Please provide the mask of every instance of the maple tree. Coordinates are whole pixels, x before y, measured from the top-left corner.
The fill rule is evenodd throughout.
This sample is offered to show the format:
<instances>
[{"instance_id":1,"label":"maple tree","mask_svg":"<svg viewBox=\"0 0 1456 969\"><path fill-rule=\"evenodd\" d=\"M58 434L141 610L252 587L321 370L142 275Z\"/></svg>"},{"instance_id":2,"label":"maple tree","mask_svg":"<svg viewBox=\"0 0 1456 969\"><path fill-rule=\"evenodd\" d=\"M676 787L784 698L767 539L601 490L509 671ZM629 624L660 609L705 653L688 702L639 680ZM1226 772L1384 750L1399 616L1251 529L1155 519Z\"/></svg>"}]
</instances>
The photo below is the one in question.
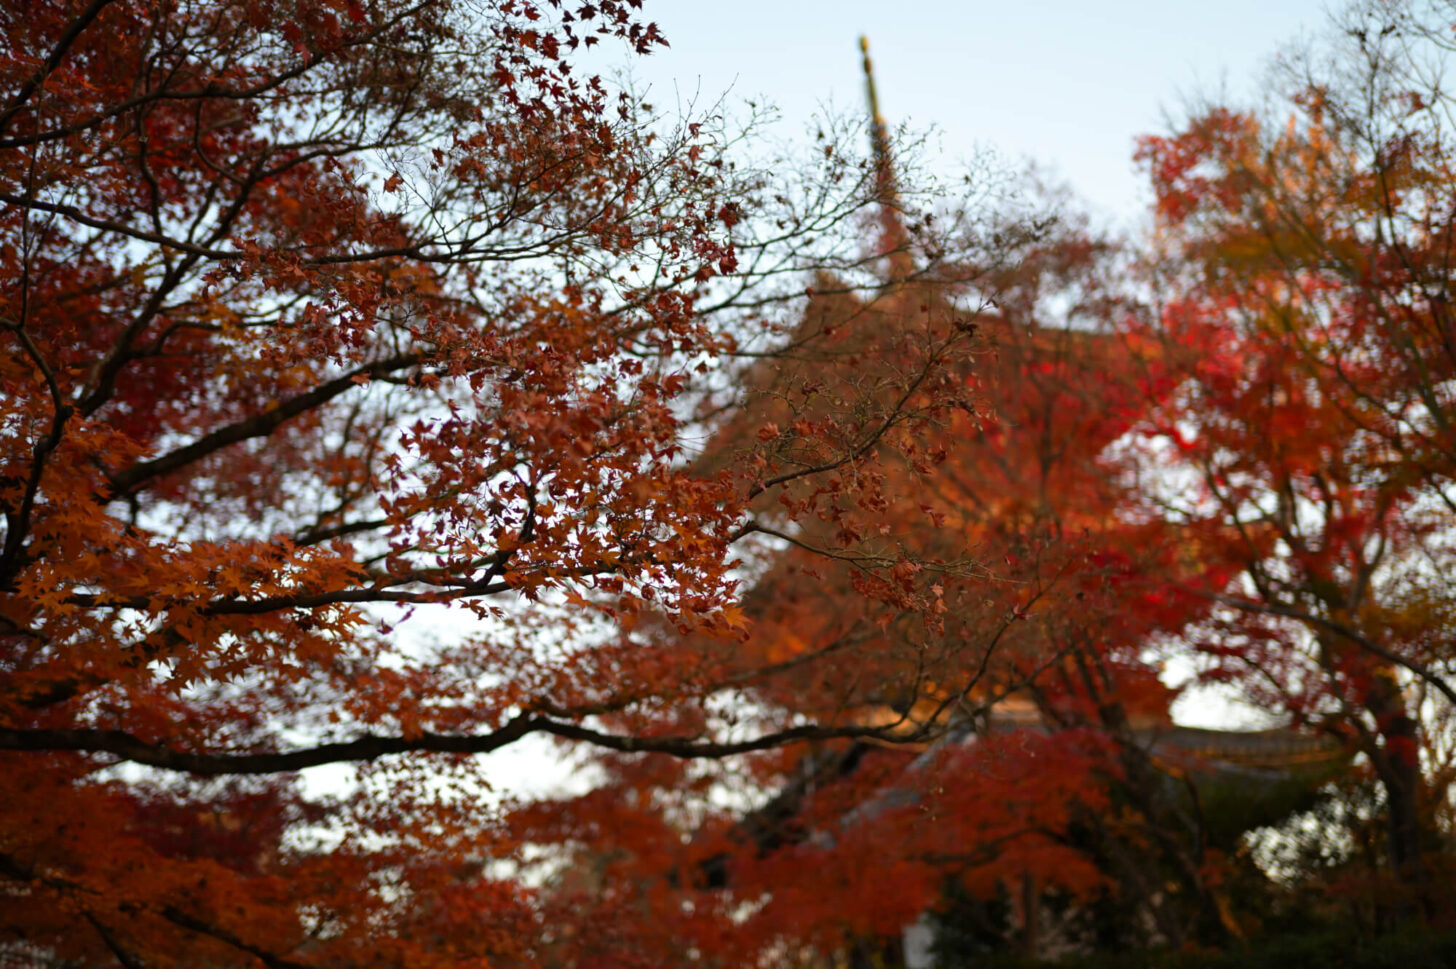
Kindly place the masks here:
<instances>
[{"instance_id":1,"label":"maple tree","mask_svg":"<svg viewBox=\"0 0 1456 969\"><path fill-rule=\"evenodd\" d=\"M836 291L833 278L817 281L815 299L790 344L803 350L763 379L761 400L741 413L740 438L759 433L765 460L794 460L783 428L820 416L782 390L804 381L834 394L897 353L864 351L909 329L956 319L955 295L995 293L995 310L968 320L985 338L986 355L962 372L974 407L947 423L948 434L921 459L910 449L874 469L893 484L873 533L844 527L838 519L852 504L830 490L785 493L781 502L812 515L778 537L746 602L755 635L738 654L753 675L744 695L769 706L891 724L903 737L937 718L958 720L964 743L942 742L914 758L866 743L825 743L806 759L796 751L762 755L748 767L749 790L768 784L779 792L750 809L712 811L702 806L722 775L604 755L616 825L595 825L604 792L562 800L557 813L520 814L526 837L576 832L578 871L591 870L553 898L560 920L590 914L558 942L564 961L584 961L623 944L668 961L722 953L728 962L830 954L869 964L897 959L898 932L944 900L947 884L981 909L1022 878L1021 943L1033 938L1038 891L1064 891L1074 904L1114 909L1122 923L1102 941L1216 945L1259 929L1259 900L1276 896L1239 839L1250 826L1277 821L1356 752L1381 789L1386 873L1372 889L1385 913L1439 920L1448 897L1441 831L1450 832L1449 473L1444 464L1450 333L1443 317L1450 215L1438 91L1415 96L1367 46L1375 38L1444 43L1412 20L1347 35L1378 84L1306 84L1270 118L1215 110L1141 149L1159 195L1153 274L1101 301L1069 282L1098 247L1076 237L1030 252L1004 272L958 275L953 267L912 280L914 260L889 260L884 296L874 301ZM1205 758L1168 756L1154 738L1167 733L1171 691L1156 679L1155 657L1195 655L1206 682L1232 683L1267 711L1324 736L1281 735L1307 761L1264 805L1258 768L1220 778ZM995 734L997 700L1029 696L1035 721L1008 737ZM1372 117L1410 128L1405 111L1428 111L1420 133L1369 140ZM888 549L911 552L888 583L858 571ZM946 567L971 547L992 570ZM650 924L630 921L627 913L666 913ZM1004 945L1005 921L982 927Z\"/></svg>"},{"instance_id":2,"label":"maple tree","mask_svg":"<svg viewBox=\"0 0 1456 969\"><path fill-rule=\"evenodd\" d=\"M1220 609L1189 636L1212 678L1234 681L1257 703L1345 738L1364 755L1383 792L1389 865L1407 901L1430 915L1440 900L1435 818L1451 795L1436 759L1456 696L1449 639L1451 542L1450 388L1455 360L1447 304L1452 238L1452 146L1447 97L1424 73L1450 50L1449 26L1411 4L1358 8L1345 20L1332 61L1320 53L1288 62L1287 97L1262 114L1209 108L1172 136L1145 139L1141 151L1157 193L1165 307L1128 329L1181 385L1147 425L1164 443L1166 461L1193 475L1182 490L1158 489L1162 514L1197 536L1192 553L1236 568L1231 581L1200 588Z\"/></svg>"},{"instance_id":3,"label":"maple tree","mask_svg":"<svg viewBox=\"0 0 1456 969\"><path fill-rule=\"evenodd\" d=\"M731 645L743 636L737 552L748 538L833 501L840 526L864 535L894 491L875 463L916 452L921 435L961 403L960 362L971 332L946 320L898 343L893 366L835 388L833 408L757 435L711 472L686 460L692 401L706 400L771 308L812 268L853 270L863 257L845 231L878 194L875 169L826 142L805 187L731 161L713 119L666 120L573 66L577 50L612 43L643 54L665 40L632 2L526 3L55 1L0 13L0 245L1 401L0 686L0 938L80 963L310 965L532 964L547 911L509 864L519 860L520 827L479 804L492 779L483 755L536 735L629 753L630 769L750 752L812 737L896 737L894 727L776 707L743 730L710 701L754 673ZM859 563L864 595L934 615L928 588L905 599L902 578L930 564L884 548ZM326 798L308 794L299 770L355 764L357 782ZM437 639L408 634L450 604L466 617ZM789 517L754 517L777 498ZM610 825L610 803L584 826Z\"/></svg>"},{"instance_id":4,"label":"maple tree","mask_svg":"<svg viewBox=\"0 0 1456 969\"><path fill-rule=\"evenodd\" d=\"M1221 942L1239 928L1217 883L1236 836L1188 821L1183 789L1149 753L1150 738L1168 729L1172 695L1145 656L1147 642L1209 612L1208 602L1148 578L1181 575L1191 568L1157 522L1119 517L1137 483L1132 453L1110 447L1138 424L1149 392L1140 363L1109 326L1123 302L1107 277L1121 258L1117 248L1071 223L1024 248L1013 266L947 266L913 279L915 262L890 263L891 279L878 299L838 292L826 277L790 342L802 352L776 365L740 413L741 434L809 419L807 408L785 418L785 389L809 381L826 395L898 358L891 352L860 355L863 347L955 311L954 297L973 279L974 291L995 294L995 309L974 317L980 354L958 375L973 406L956 413L926 452L900 448L858 472L877 474L877 527L862 535L837 488L784 494L813 513L783 534L744 601L753 636L736 648L743 715L780 708L889 726L901 740L917 738L929 723L953 725L950 738L906 747L847 740L757 755L736 775L603 752L603 782L587 793L522 807L515 817L525 839L573 846L572 876L550 895L553 923L573 926L553 941L562 963L574 964L624 946L671 964L709 951L729 965L775 953L828 954L898 965L901 929L945 905L948 891L990 906L1012 886L1021 912L1009 926L983 915L983 936L1036 955L1041 898L1107 912L1088 932L1143 945L1151 935L1167 940ZM863 567L893 549L910 566L883 579ZM826 330L839 353L811 353ZM727 785L744 793L726 803L709 796ZM643 909L659 915L644 924L628 914ZM712 649L691 639L679 649Z\"/></svg>"},{"instance_id":5,"label":"maple tree","mask_svg":"<svg viewBox=\"0 0 1456 969\"><path fill-rule=\"evenodd\" d=\"M1069 304L1095 316L1062 330L1040 324L1069 305L1067 288L1036 291L1051 267L1084 265L1090 246L1074 239L970 285L996 294L996 313L975 318L990 353L966 373L983 411L956 417L928 460L879 470L898 498L882 503L881 547L914 548L938 567L904 569L887 588L858 574L875 539L840 525L834 494L785 494L815 515L779 537L783 543L749 596L751 670L785 669L779 685L755 683L754 699L794 709L878 717L905 733L936 717L995 717L994 701L1015 691L1036 697L1038 729L1008 748L990 734L963 748L940 745L909 765L866 744L827 745L811 758L764 756L753 779L779 784L781 793L748 815L715 815L683 850L670 791L702 791L709 778L606 763L631 810L622 828L657 832L652 852L604 827L580 842L600 880L575 885L559 899L564 910L599 912L599 928L564 943L580 956L620 937L620 912L639 906L685 915L635 929L631 944L647 951L850 951L865 959L888 957L879 944L936 902L947 874L984 901L1012 874L1096 899L1114 872L1128 920L1151 917L1162 940L1222 943L1259 923L1260 912L1235 910L1227 879L1264 880L1235 855L1245 824L1274 822L1294 802L1273 798L1263 821L1203 815L1218 787L1186 763L1155 762L1133 722L1166 717L1171 695L1155 678L1149 651L1198 655L1207 681L1236 683L1256 704L1334 739L1300 754L1327 765L1343 744L1361 753L1383 790L1389 870L1399 883L1382 904L1431 917L1447 902L1433 845L1449 802L1448 481L1442 455L1449 388L1443 269L1450 217L1440 123L1374 143L1374 162L1347 143L1376 112L1337 106L1330 88L1303 84L1293 102L1294 122L1214 110L1171 137L1146 139L1142 151L1158 192L1160 256L1150 290L1167 301L1148 308L1137 298ZM868 333L886 335L949 311L956 273L908 282L909 261L891 261L887 297L867 302L838 292L827 278L797 338L868 320ZM770 444L802 413L771 393L743 422ZM842 386L834 358L805 355L776 379ZM1383 108L1428 110L1435 96L1377 87ZM944 567L970 546L998 567L973 579ZM896 610L928 595L945 607L934 622ZM1365 35L1417 41L1419 27L1401 22ZM1383 83L1391 66L1350 34ZM853 368L863 345L848 336L841 353ZM721 920L739 912L732 943L722 937ZM704 895L694 879L729 888L724 896ZM829 654L841 658L836 672L810 663ZM1170 783L1187 787L1191 802L1168 797ZM565 806L589 814L597 793ZM994 663L978 647L994 630ZM1301 799L1326 775L1307 773Z\"/></svg>"},{"instance_id":6,"label":"maple tree","mask_svg":"<svg viewBox=\"0 0 1456 969\"><path fill-rule=\"evenodd\" d=\"M58 0L0 14L0 503L0 942L84 965L727 965L848 951L875 958L903 926L958 892L988 906L1019 881L1023 948L1034 952L1036 900L1046 893L1118 911L1120 942L1223 943L1244 926L1222 881L1247 872L1229 855L1241 828L1204 817L1194 770L1157 759L1147 738L1170 717L1150 647L1197 650L1217 678L1363 751L1384 791L1391 869L1427 911L1438 901L1431 839L1449 799L1451 415L1449 142L1444 99L1403 56L1450 39L1397 5L1349 34L1369 84L1300 83L1284 121L1216 109L1142 148L1158 193L1162 275L1129 288L1123 252L1078 224L943 200L933 215L890 167L891 140L876 117L867 161L837 132L819 137L810 169L748 164L723 118L668 119L577 66L599 44L645 54L665 40L636 3ZM546 737L579 751L583 792L503 798L486 753ZM322 796L298 772L343 763L354 780Z\"/></svg>"}]
</instances>

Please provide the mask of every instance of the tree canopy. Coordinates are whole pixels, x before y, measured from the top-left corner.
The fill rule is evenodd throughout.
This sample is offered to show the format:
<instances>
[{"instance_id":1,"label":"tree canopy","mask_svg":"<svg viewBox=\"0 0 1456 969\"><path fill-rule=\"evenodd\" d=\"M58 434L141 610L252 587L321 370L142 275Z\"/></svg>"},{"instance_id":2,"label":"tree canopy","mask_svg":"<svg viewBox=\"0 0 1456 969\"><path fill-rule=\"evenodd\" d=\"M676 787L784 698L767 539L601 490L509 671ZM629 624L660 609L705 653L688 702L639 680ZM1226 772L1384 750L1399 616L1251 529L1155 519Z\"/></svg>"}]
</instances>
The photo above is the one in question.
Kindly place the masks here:
<instances>
[{"instance_id":1,"label":"tree canopy","mask_svg":"<svg viewBox=\"0 0 1456 969\"><path fill-rule=\"evenodd\" d=\"M749 504L804 489L833 494L845 527L862 532L884 502L874 467L962 402L952 372L970 331L945 325L897 337L895 367L836 388L833 409L740 444L711 472L695 463L691 444L714 420L700 415L809 271L854 268L866 257L847 231L877 197L874 166L826 141L802 176L736 162L728 122L715 117L672 119L574 66L577 53L601 43L640 56L666 40L630 3L208 3L101 0L5 12L0 151L0 318L4 327L0 445L3 806L0 811L5 936L80 962L456 965L463 959L531 961L543 917L529 882L507 872L522 850L511 826L473 802L492 782L479 756L537 734L622 751L716 758L804 739L889 733L847 716L809 722L781 709L740 730L711 699L753 674L723 645L743 639L740 546L760 528ZM330 799L307 798L298 771L335 762L359 766L356 786ZM882 551L862 568L889 598L907 557ZM825 394L798 386L779 396L794 407ZM465 617L431 636L446 605Z\"/></svg>"},{"instance_id":2,"label":"tree canopy","mask_svg":"<svg viewBox=\"0 0 1456 969\"><path fill-rule=\"evenodd\" d=\"M640 57L668 41L635 1L53 0L0 14L0 897L0 953L86 966L622 966L900 963L905 925L935 923L944 959L1015 947L1231 946L1275 923L1449 926L1456 655L1451 648L1453 341L1447 305L1455 212L1448 96L1433 71L1451 51L1450 19L1412 3L1356 7L1324 49L1287 61L1281 88L1262 111L1210 104L1138 148L1157 198L1151 237L1127 241L1094 231L1065 197L1029 189L1020 201L935 194L882 123L831 125L793 158L774 158L724 111L673 118L582 67L590 47ZM1179 692L1208 683L1234 690L1272 715L1270 731L1232 735L1173 724ZM516 791L486 755L536 739L576 763L569 791ZM350 779L321 792L302 771L347 765ZM1173 658L1193 677L1165 682Z\"/></svg>"}]
</instances>

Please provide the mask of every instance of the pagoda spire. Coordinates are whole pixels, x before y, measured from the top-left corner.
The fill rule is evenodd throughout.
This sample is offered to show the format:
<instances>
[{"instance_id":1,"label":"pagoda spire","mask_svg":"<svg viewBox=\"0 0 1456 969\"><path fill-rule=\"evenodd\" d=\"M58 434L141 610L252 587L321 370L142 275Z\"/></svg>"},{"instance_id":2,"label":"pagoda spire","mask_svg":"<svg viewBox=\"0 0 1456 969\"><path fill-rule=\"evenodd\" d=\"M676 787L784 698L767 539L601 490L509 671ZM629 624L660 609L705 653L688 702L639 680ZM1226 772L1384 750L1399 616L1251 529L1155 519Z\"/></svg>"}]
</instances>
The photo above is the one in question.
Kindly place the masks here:
<instances>
[{"instance_id":1,"label":"pagoda spire","mask_svg":"<svg viewBox=\"0 0 1456 969\"><path fill-rule=\"evenodd\" d=\"M870 119L870 132L876 183L876 193L880 211L881 236L879 240L880 253L888 259L889 283L903 282L913 272L913 263L909 249L909 238L901 219L901 213L886 124L880 111L867 35L861 35L859 41L863 62Z\"/></svg>"}]
</instances>

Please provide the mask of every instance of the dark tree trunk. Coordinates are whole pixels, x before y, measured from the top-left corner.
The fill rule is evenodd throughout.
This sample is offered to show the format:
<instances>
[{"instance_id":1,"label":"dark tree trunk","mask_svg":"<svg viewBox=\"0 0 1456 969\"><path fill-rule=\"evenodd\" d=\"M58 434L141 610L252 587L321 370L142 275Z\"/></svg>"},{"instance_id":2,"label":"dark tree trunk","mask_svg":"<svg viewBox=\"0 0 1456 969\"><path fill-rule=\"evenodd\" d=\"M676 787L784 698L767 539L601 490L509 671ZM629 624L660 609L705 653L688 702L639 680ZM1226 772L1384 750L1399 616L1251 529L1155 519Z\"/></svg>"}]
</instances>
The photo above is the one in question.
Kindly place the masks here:
<instances>
[{"instance_id":1,"label":"dark tree trunk","mask_svg":"<svg viewBox=\"0 0 1456 969\"><path fill-rule=\"evenodd\" d=\"M1381 670L1367 696L1366 706L1375 719L1377 734L1367 736L1366 750L1386 795L1388 854L1391 870L1404 891L1397 900L1397 916L1401 918L1424 917L1429 914L1425 861L1423 855L1423 830L1421 804L1422 782L1419 759L1420 742L1418 724L1408 711L1393 671Z\"/></svg>"}]
</instances>

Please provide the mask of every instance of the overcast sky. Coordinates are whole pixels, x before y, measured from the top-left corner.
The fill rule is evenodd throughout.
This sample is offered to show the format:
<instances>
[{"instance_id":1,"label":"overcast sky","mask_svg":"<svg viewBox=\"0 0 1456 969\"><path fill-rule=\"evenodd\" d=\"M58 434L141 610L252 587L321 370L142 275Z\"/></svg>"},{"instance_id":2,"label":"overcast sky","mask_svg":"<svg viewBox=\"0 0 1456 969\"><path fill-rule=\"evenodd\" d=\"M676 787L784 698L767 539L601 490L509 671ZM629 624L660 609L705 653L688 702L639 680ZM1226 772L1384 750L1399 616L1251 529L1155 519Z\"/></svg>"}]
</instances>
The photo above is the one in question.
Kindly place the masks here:
<instances>
[{"instance_id":1,"label":"overcast sky","mask_svg":"<svg viewBox=\"0 0 1456 969\"><path fill-rule=\"evenodd\" d=\"M864 99L857 43L861 32L870 39L882 109L889 123L938 128L945 175L985 146L1009 160L1032 159L1054 172L1105 217L1120 222L1139 218L1146 196L1131 158L1136 135L1161 131L1190 99L1226 90L1244 99L1255 96L1264 65L1286 44L1324 26L1326 4L1317 0L1222 0L1216 3L1181 0L968 0L903 0L897 3L862 0L740 0L712 4L701 0L645 0L642 15L660 25L672 45L637 64L634 70L664 108L699 91L709 103L729 87L736 98L766 97L782 109L787 127L796 134L820 106L831 103L841 111L861 111Z\"/></svg>"}]
</instances>

